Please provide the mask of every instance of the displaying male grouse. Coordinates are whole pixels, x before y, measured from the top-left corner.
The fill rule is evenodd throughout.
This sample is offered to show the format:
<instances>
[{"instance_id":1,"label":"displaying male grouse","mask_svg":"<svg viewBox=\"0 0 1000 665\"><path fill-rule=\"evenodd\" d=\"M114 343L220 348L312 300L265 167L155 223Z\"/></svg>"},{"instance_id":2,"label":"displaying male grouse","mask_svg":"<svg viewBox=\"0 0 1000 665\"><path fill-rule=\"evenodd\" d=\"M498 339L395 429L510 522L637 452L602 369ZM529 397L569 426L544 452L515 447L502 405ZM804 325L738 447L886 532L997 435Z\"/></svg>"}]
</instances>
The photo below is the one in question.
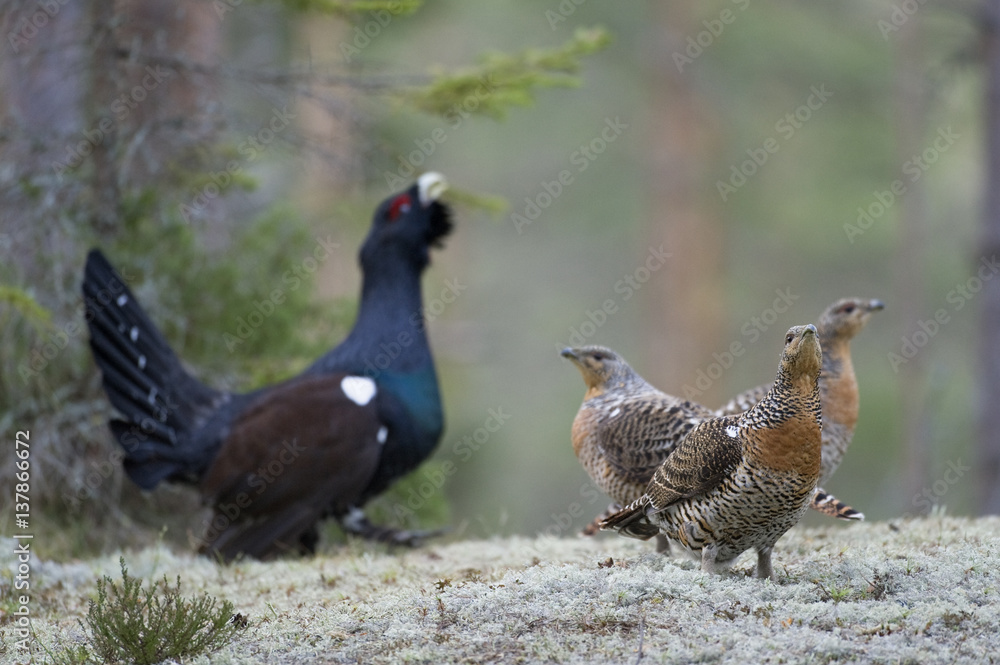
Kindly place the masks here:
<instances>
[{"instance_id":1,"label":"displaying male grouse","mask_svg":"<svg viewBox=\"0 0 1000 665\"><path fill-rule=\"evenodd\" d=\"M411 544L428 534L380 528L369 523L359 508L429 456L443 431L443 414L434 364L424 328L420 277L430 260L430 247L439 246L452 227L449 209L437 200L447 185L440 174L426 173L410 189L387 198L375 211L372 227L360 250L363 284L357 321L346 339L294 379L239 395L207 387L189 374L114 269L97 249L88 255L83 286L92 349L110 402L125 418L109 422L112 432L125 451L124 469L132 480L146 490L163 481L194 483L215 513L201 549L231 559L241 554L264 559L288 550L314 551L317 540L316 522L330 514L349 532L387 542Z\"/></svg>"},{"instance_id":2,"label":"displaying male grouse","mask_svg":"<svg viewBox=\"0 0 1000 665\"><path fill-rule=\"evenodd\" d=\"M787 333L775 384L761 400L742 415L713 418L698 424L656 470L644 496L602 522L602 527L645 540L661 532L694 555L700 554L702 569L713 574L731 565L741 553L753 547L758 555L755 577L773 578L771 555L774 544L808 509L820 473L822 420L818 380L822 364L822 353L814 325L792 327Z\"/></svg>"},{"instance_id":3,"label":"displaying male grouse","mask_svg":"<svg viewBox=\"0 0 1000 665\"><path fill-rule=\"evenodd\" d=\"M863 520L865 516L821 488L830 478L840 464L852 439L859 412L859 392L851 356L850 342L866 325L873 312L884 309L884 304L879 299L843 298L830 305L820 316L817 327L823 352L823 368L819 381L823 418L821 474L816 494L810 506L821 513L847 520ZM766 384L742 393L716 411L715 415L734 415L745 411L764 397L772 384Z\"/></svg>"}]
</instances>

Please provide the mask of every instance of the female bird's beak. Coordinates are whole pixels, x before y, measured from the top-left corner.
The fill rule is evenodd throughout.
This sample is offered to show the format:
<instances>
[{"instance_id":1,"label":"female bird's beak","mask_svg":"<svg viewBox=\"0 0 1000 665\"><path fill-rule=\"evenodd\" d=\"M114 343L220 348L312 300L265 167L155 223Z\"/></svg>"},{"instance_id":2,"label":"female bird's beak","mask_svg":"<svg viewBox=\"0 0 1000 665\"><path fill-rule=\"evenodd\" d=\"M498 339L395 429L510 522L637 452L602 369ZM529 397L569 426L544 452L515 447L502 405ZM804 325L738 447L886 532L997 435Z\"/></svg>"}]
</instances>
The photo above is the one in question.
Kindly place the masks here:
<instances>
[{"instance_id":1,"label":"female bird's beak","mask_svg":"<svg viewBox=\"0 0 1000 665\"><path fill-rule=\"evenodd\" d=\"M443 175L436 172L429 172L420 176L418 180L418 193L420 204L424 207L426 207L439 198L448 189L448 184Z\"/></svg>"}]
</instances>

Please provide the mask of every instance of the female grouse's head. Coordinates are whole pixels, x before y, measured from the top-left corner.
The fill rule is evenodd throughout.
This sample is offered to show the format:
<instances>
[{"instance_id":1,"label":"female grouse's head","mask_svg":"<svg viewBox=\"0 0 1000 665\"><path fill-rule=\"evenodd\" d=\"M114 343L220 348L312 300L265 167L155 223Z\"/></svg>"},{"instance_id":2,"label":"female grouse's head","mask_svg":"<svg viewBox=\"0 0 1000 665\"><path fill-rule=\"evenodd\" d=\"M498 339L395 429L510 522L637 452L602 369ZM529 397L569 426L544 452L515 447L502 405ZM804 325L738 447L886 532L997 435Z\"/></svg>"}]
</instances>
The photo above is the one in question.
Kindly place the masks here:
<instances>
[{"instance_id":1,"label":"female grouse's head","mask_svg":"<svg viewBox=\"0 0 1000 665\"><path fill-rule=\"evenodd\" d=\"M409 189L391 196L382 202L375 211L371 229L361 248L360 256L362 265L367 268L390 261L411 262L418 269L424 269L430 262L429 247L440 247L444 238L452 229L450 208L437 200L447 188L447 183L441 173L429 172L421 176Z\"/></svg>"},{"instance_id":2,"label":"female grouse's head","mask_svg":"<svg viewBox=\"0 0 1000 665\"><path fill-rule=\"evenodd\" d=\"M880 300L859 298L843 298L829 306L820 317L818 324L819 332L825 343L837 340L848 341L864 328L873 312L884 309L884 305Z\"/></svg>"},{"instance_id":3,"label":"female grouse's head","mask_svg":"<svg viewBox=\"0 0 1000 665\"><path fill-rule=\"evenodd\" d=\"M816 385L822 365L822 352L816 327L810 324L802 326L794 326L787 331L785 338L785 345L782 353L778 376L779 380L783 378L796 384L801 381L809 388Z\"/></svg>"},{"instance_id":4,"label":"female grouse's head","mask_svg":"<svg viewBox=\"0 0 1000 665\"><path fill-rule=\"evenodd\" d=\"M561 355L570 360L578 367L588 388L587 399L602 394L608 389L627 386L642 380L625 360L613 350L600 346L593 345L573 348L569 347L562 350Z\"/></svg>"}]
</instances>

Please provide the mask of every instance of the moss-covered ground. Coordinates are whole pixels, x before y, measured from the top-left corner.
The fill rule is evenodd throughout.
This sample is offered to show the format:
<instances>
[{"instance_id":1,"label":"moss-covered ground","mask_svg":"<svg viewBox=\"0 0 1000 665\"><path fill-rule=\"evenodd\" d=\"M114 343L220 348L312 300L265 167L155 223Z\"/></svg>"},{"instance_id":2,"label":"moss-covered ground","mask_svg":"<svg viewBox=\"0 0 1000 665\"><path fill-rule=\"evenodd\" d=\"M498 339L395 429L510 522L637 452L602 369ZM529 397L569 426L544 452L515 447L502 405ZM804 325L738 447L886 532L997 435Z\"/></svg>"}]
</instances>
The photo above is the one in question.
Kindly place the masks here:
<instances>
[{"instance_id":1,"label":"moss-covered ground","mask_svg":"<svg viewBox=\"0 0 1000 665\"><path fill-rule=\"evenodd\" d=\"M776 583L751 579L754 555L745 553L728 576L704 575L693 561L656 555L651 544L616 537L549 539L510 538L430 544L420 549L393 552L358 541L321 556L264 563L247 561L228 566L161 547L124 553L131 574L147 579L180 576L187 594L206 592L232 601L249 622L223 650L187 661L194 663L690 663L694 662L745 663L983 663L1000 661L1000 518L931 518L811 529L795 528L779 541L774 553ZM31 607L35 634L30 655L16 649L10 623L10 573L3 575L3 660L7 662L46 661L44 649L84 642L78 619L84 616L100 575L118 576L118 553L94 560L66 562L32 561Z\"/></svg>"}]
</instances>

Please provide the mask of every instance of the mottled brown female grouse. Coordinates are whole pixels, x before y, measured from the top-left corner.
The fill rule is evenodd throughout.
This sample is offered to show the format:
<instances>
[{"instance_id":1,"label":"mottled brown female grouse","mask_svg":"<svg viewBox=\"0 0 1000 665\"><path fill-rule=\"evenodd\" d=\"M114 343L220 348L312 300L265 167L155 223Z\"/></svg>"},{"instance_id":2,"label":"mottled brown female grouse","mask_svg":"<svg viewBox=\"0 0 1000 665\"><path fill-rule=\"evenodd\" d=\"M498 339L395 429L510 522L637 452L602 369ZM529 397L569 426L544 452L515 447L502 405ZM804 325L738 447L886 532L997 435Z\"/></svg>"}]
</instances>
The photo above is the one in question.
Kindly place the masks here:
<instances>
[{"instance_id":1,"label":"mottled brown female grouse","mask_svg":"<svg viewBox=\"0 0 1000 665\"><path fill-rule=\"evenodd\" d=\"M810 506L821 513L844 520L864 520L864 515L825 491L822 487L830 478L841 462L853 437L859 409L859 393L850 350L850 342L866 325L872 313L884 309L884 304L879 300L855 298L844 298L830 305L820 316L817 328L823 352L823 367L819 382L823 414L822 457L819 486ZM718 416L738 414L744 412L763 398L772 385L766 384L740 394L714 413Z\"/></svg>"},{"instance_id":2,"label":"mottled brown female grouse","mask_svg":"<svg viewBox=\"0 0 1000 665\"><path fill-rule=\"evenodd\" d=\"M655 470L697 424L713 415L706 407L662 392L645 381L622 357L612 350L600 345L564 349L561 354L572 361L579 369L588 388L572 427L572 443L577 457L597 486L618 504L608 514L638 499L644 492ZM584 531L589 534L598 531L596 524Z\"/></svg>"},{"instance_id":3,"label":"mottled brown female grouse","mask_svg":"<svg viewBox=\"0 0 1000 665\"><path fill-rule=\"evenodd\" d=\"M815 327L811 325L793 327L788 331L775 383L764 397L744 414L709 419L697 426L656 471L644 495L603 522L601 527L644 540L661 533L693 554L700 553L702 569L713 574L731 565L742 552L752 548L758 555L755 577L773 579L771 552L776 541L803 516L814 493L820 470L822 418L818 382L823 356Z\"/></svg>"}]
</instances>

